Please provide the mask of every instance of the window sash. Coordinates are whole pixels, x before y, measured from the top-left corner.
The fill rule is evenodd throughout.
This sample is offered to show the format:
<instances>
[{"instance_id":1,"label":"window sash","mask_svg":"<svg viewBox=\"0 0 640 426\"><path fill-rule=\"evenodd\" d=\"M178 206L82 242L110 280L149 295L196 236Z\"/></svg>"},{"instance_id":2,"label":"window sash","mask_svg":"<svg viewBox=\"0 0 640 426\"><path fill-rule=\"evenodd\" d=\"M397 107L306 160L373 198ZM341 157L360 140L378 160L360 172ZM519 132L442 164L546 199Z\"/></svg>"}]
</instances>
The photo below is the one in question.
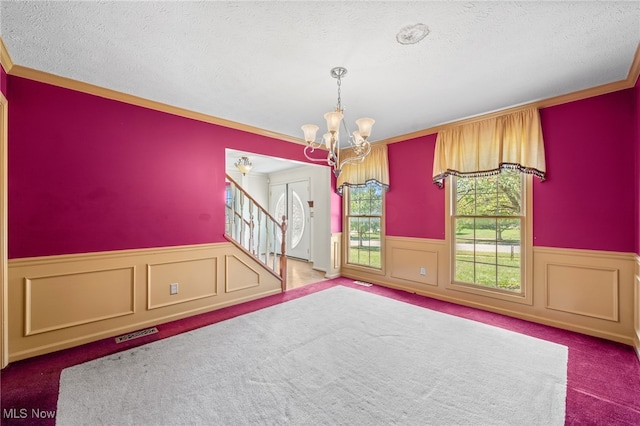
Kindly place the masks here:
<instances>
[{"instance_id":1,"label":"window sash","mask_svg":"<svg viewBox=\"0 0 640 426\"><path fill-rule=\"evenodd\" d=\"M527 218L525 214L526 210L525 200L526 196L525 189L525 180L521 174L520 179L520 214L514 215L498 214L494 215L480 214L457 214L458 207L457 178L452 178L451 205L450 218L451 222L452 266L452 283L504 293L519 295L524 295L525 289L525 251ZM506 246L498 241L498 230L496 225L494 239L476 238L478 229L476 220L495 220L496 224L501 220L516 220L519 224L519 236L516 245L511 245L511 250L506 253L512 253L509 260L513 260L515 253L514 247L518 247L518 284L517 289L509 289L508 277L503 280L502 289L500 284L500 269L514 268L500 260L500 246ZM478 261L477 248L479 244L491 244L495 246L494 262ZM459 238L455 232L458 220L473 220L473 236ZM483 269L486 274L490 267L495 269L495 275L493 284L478 279L478 269ZM473 282L458 280L463 265L472 265L473 277ZM460 254L466 253L462 256L467 256L468 250L461 250L457 247L462 239L473 245L471 252L471 260L461 260ZM474 202L477 202L477 192L474 192ZM496 182L496 197L498 190Z\"/></svg>"},{"instance_id":2,"label":"window sash","mask_svg":"<svg viewBox=\"0 0 640 426\"><path fill-rule=\"evenodd\" d=\"M498 291L505 291L510 293L521 294L524 290L524 272L523 241L525 233L525 217L502 216L488 218L493 219L505 218L511 220L517 220L519 224L519 236L516 244L500 244L501 240L497 239L497 229L495 239L476 238L476 231L480 228L474 227L474 235L470 237L454 237L453 262L453 282ZM478 279L478 269L484 269L485 275L490 266L494 271L494 282L489 282ZM518 277L517 288L509 288L509 285L515 286L515 282L509 283L507 270L518 268ZM459 279L463 265L471 266L473 277L470 281ZM452 229L456 229L456 221L461 218L469 220L469 216L453 216ZM478 246L494 245L494 250L478 250ZM472 245L471 250L463 250L459 249L460 244ZM472 218L486 219L488 216L476 216ZM472 260L460 260L464 257L470 256ZM508 263L517 262L517 266ZM506 262L504 255L509 256ZM485 261L489 258L493 261ZM506 275L501 276L501 272Z\"/></svg>"},{"instance_id":3,"label":"window sash","mask_svg":"<svg viewBox=\"0 0 640 426\"><path fill-rule=\"evenodd\" d=\"M346 254L344 258L346 264L378 271L381 271L384 264L383 257L384 223L384 190L380 190L380 213L373 213L371 210L366 213L353 213L352 210L360 210L357 208L352 209L352 201L353 191L366 190L366 185L362 187L348 187L344 199L345 205L345 227L346 231L344 240L346 249ZM359 235L358 230L351 227L352 219L368 222L374 220L379 222L379 238L372 240L367 237L372 233L367 231L361 235L367 236L366 244L362 246L351 247L351 242L352 234ZM372 258L371 241L375 241L380 245L378 250L379 263L372 264ZM377 201L378 197L370 197L360 201L367 201L371 207L373 201Z\"/></svg>"}]
</instances>

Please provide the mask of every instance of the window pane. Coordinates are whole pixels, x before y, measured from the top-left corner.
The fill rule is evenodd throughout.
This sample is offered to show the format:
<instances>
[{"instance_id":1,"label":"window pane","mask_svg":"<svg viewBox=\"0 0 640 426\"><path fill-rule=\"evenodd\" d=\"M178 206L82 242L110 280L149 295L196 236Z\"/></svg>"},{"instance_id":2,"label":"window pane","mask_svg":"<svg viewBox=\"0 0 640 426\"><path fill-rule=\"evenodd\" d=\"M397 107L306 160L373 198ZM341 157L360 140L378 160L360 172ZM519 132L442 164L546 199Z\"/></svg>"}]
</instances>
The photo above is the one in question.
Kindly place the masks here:
<instances>
[{"instance_id":1,"label":"window pane","mask_svg":"<svg viewBox=\"0 0 640 426\"><path fill-rule=\"evenodd\" d=\"M474 247L475 251L475 256L474 261L479 263L495 265L497 264L496 242L476 242Z\"/></svg>"},{"instance_id":2,"label":"window pane","mask_svg":"<svg viewBox=\"0 0 640 426\"><path fill-rule=\"evenodd\" d=\"M501 265L520 268L521 258L520 259L521 247L521 232L520 227L521 219L498 219L498 251L499 255L498 262Z\"/></svg>"},{"instance_id":3,"label":"window pane","mask_svg":"<svg viewBox=\"0 0 640 426\"><path fill-rule=\"evenodd\" d=\"M496 287L496 280L497 270L495 265L488 265L484 264L476 263L475 267L476 269L476 278L475 283L486 286L492 287Z\"/></svg>"},{"instance_id":4,"label":"window pane","mask_svg":"<svg viewBox=\"0 0 640 426\"><path fill-rule=\"evenodd\" d=\"M483 188L482 192L478 192L476 198L476 215L487 215L489 216L497 214L497 191L495 190L495 186L492 186L488 188ZM480 188L480 185L477 186Z\"/></svg>"},{"instance_id":5,"label":"window pane","mask_svg":"<svg viewBox=\"0 0 640 426\"><path fill-rule=\"evenodd\" d=\"M376 215L381 216L382 214L382 199L380 198L376 198L371 201L371 206L370 215Z\"/></svg>"},{"instance_id":6,"label":"window pane","mask_svg":"<svg viewBox=\"0 0 640 426\"><path fill-rule=\"evenodd\" d=\"M471 178L457 178L458 183L456 192L457 200L455 208L457 215L474 215L475 213L476 196L475 187L475 179Z\"/></svg>"},{"instance_id":7,"label":"window pane","mask_svg":"<svg viewBox=\"0 0 640 426\"><path fill-rule=\"evenodd\" d=\"M473 252L456 252L455 281L459 282L468 283L475 283L474 271Z\"/></svg>"},{"instance_id":8,"label":"window pane","mask_svg":"<svg viewBox=\"0 0 640 426\"><path fill-rule=\"evenodd\" d=\"M517 216L521 214L521 204L522 182L521 173L517 171L505 170L499 175L498 186L498 214L503 216L510 215Z\"/></svg>"},{"instance_id":9,"label":"window pane","mask_svg":"<svg viewBox=\"0 0 640 426\"><path fill-rule=\"evenodd\" d=\"M520 267L498 266L498 288L509 290L520 290L521 272Z\"/></svg>"},{"instance_id":10,"label":"window pane","mask_svg":"<svg viewBox=\"0 0 640 426\"><path fill-rule=\"evenodd\" d=\"M359 241L360 233L359 235L360 223L361 218L353 218L353 217L349 219L349 232L350 246L357 246L359 245Z\"/></svg>"}]
</instances>

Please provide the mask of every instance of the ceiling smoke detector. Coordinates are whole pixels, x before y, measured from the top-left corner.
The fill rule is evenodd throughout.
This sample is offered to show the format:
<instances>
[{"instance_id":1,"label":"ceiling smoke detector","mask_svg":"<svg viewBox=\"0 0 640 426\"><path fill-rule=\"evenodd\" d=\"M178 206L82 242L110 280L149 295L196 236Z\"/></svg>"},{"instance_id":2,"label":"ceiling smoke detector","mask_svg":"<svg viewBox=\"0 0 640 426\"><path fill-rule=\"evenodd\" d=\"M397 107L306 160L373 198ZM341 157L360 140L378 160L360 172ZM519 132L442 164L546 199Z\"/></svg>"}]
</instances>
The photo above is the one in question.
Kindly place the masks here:
<instances>
[{"instance_id":1,"label":"ceiling smoke detector","mask_svg":"<svg viewBox=\"0 0 640 426\"><path fill-rule=\"evenodd\" d=\"M425 24L418 23L418 24L406 26L401 29L396 36L398 43L407 45L410 44L415 44L419 42L427 36L431 32Z\"/></svg>"}]
</instances>

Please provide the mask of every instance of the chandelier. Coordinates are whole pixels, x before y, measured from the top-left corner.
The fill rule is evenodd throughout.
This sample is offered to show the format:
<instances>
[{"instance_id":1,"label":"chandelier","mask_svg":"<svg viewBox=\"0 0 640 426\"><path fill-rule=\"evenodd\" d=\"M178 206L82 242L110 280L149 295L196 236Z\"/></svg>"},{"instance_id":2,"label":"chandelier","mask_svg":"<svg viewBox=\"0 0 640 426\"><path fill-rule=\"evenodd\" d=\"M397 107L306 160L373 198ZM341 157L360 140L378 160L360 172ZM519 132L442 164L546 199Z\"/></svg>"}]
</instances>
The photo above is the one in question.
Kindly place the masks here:
<instances>
[{"instance_id":1,"label":"chandelier","mask_svg":"<svg viewBox=\"0 0 640 426\"><path fill-rule=\"evenodd\" d=\"M235 162L235 166L239 169L242 174L245 175L251 170L253 166L248 157L244 156L242 156Z\"/></svg>"},{"instance_id":2,"label":"chandelier","mask_svg":"<svg viewBox=\"0 0 640 426\"><path fill-rule=\"evenodd\" d=\"M362 162L370 152L371 148L368 138L375 120L371 118L361 118L355 121L359 130L350 133L344 120L344 110L341 103L341 79L347 74L347 69L343 67L336 67L330 70L330 75L337 80L338 95L336 110L324 114L328 130L318 142L316 136L319 127L312 124L303 125L304 139L307 144L304 149L304 154L308 160L319 162L325 162L332 167L336 178L340 175L342 168L345 164ZM324 145L328 151L326 159L314 157L308 155ZM351 148L352 155L341 159L340 145ZM340 126L344 131L345 138L347 143L340 144Z\"/></svg>"}]
</instances>

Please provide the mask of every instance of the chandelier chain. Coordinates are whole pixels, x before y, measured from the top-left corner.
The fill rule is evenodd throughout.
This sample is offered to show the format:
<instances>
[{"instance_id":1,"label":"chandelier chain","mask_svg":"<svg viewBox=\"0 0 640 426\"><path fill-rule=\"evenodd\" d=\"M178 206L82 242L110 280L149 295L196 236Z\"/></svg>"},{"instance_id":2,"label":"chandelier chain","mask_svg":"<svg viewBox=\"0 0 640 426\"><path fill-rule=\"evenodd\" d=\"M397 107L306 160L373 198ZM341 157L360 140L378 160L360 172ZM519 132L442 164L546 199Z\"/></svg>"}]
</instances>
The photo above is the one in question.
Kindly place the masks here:
<instances>
[{"instance_id":1,"label":"chandelier chain","mask_svg":"<svg viewBox=\"0 0 640 426\"><path fill-rule=\"evenodd\" d=\"M342 111L341 100L341 76L339 75L338 74L337 79L338 95L338 99L337 110Z\"/></svg>"}]
</instances>

